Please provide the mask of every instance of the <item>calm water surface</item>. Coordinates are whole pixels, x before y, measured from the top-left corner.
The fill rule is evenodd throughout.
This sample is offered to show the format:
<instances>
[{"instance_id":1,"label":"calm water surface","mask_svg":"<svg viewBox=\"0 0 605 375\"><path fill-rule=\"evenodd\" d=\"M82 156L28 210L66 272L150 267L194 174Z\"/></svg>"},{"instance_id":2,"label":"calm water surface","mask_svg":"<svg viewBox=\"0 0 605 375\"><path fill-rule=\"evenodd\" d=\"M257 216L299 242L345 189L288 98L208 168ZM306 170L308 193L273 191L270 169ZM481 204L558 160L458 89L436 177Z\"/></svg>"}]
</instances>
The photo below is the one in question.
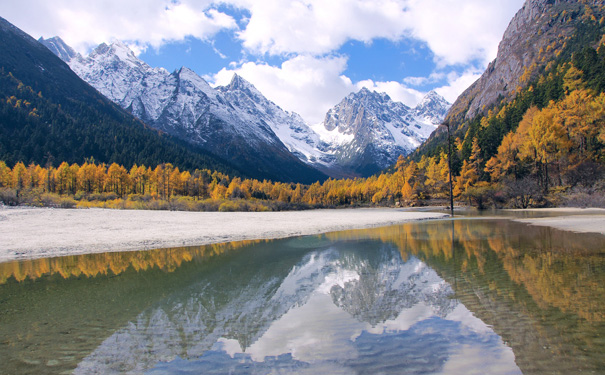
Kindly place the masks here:
<instances>
[{"instance_id":1,"label":"calm water surface","mask_svg":"<svg viewBox=\"0 0 605 375\"><path fill-rule=\"evenodd\" d=\"M281 240L150 251L76 256L0 264L0 374L326 374L605 374L605 236L569 233L502 220L464 220L434 221Z\"/></svg>"}]
</instances>

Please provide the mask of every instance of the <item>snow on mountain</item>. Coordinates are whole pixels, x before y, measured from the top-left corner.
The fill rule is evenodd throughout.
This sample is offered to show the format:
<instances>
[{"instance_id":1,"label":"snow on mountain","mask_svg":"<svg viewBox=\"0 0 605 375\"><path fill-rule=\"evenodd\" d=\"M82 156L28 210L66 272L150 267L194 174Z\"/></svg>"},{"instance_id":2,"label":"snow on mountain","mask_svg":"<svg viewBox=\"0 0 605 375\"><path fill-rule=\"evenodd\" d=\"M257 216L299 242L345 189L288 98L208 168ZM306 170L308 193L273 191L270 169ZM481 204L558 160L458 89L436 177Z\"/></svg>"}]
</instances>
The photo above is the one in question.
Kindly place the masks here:
<instances>
[{"instance_id":1,"label":"snow on mountain","mask_svg":"<svg viewBox=\"0 0 605 375\"><path fill-rule=\"evenodd\" d=\"M184 67L171 73L162 68L153 68L137 58L127 46L119 41L109 45L101 44L87 56L62 54L73 71L103 94L151 126L182 139L231 162L252 177L310 183L325 178L325 176L293 155L276 134L271 126L279 130L283 120L295 117L280 110L274 110L275 114L266 113L266 122L251 115L258 106L244 95L240 101L236 93L228 90L222 91L213 88L202 78L190 69ZM62 50L46 39L43 43L56 52ZM255 92L256 96L268 103L260 93ZM239 86L234 83L233 88Z\"/></svg>"},{"instance_id":2,"label":"snow on mountain","mask_svg":"<svg viewBox=\"0 0 605 375\"><path fill-rule=\"evenodd\" d=\"M313 128L320 136L322 140L330 145L329 150L336 158L337 164L352 174L369 175L377 172L393 164L400 155L407 155L427 139L444 117L450 104L433 91L427 94L417 107L412 109L402 103L393 101L386 93L379 93L363 88L359 92L350 94L328 112L323 123L314 126Z\"/></svg>"},{"instance_id":3,"label":"snow on mountain","mask_svg":"<svg viewBox=\"0 0 605 375\"><path fill-rule=\"evenodd\" d=\"M445 117L452 103L450 103L434 91L430 91L413 110L413 117L418 121L424 124L429 125L426 129L431 129L431 125L437 125L441 123Z\"/></svg>"},{"instance_id":4,"label":"snow on mountain","mask_svg":"<svg viewBox=\"0 0 605 375\"><path fill-rule=\"evenodd\" d=\"M77 74L103 94L153 127L197 145L260 177L305 182L312 182L323 177L319 171L334 177L371 175L393 164L401 154L407 155L425 141L445 115L450 104L434 92L430 92L415 109L393 100L385 93L372 92L365 88L349 95L327 113L323 123L310 126L296 113L287 112L269 100L251 84L236 74L229 85L214 88L194 72L184 67L172 73L162 68L153 68L137 58L125 44L117 41L109 45L101 44L86 57L77 54L59 38L39 40L70 65Z\"/></svg>"},{"instance_id":5,"label":"snow on mountain","mask_svg":"<svg viewBox=\"0 0 605 375\"><path fill-rule=\"evenodd\" d=\"M229 85L216 87L234 108L238 109L243 117L249 122L268 125L289 150L301 160L312 165L317 164L330 165L334 158L324 151L329 146L321 140L318 134L313 131L298 114L282 110L279 106L269 100L249 82L235 74Z\"/></svg>"},{"instance_id":6,"label":"snow on mountain","mask_svg":"<svg viewBox=\"0 0 605 375\"><path fill-rule=\"evenodd\" d=\"M64 61L68 61L75 57L77 54L74 49L69 46L59 37L55 37L47 39L41 37L38 41L44 45L53 52L53 53Z\"/></svg>"}]
</instances>

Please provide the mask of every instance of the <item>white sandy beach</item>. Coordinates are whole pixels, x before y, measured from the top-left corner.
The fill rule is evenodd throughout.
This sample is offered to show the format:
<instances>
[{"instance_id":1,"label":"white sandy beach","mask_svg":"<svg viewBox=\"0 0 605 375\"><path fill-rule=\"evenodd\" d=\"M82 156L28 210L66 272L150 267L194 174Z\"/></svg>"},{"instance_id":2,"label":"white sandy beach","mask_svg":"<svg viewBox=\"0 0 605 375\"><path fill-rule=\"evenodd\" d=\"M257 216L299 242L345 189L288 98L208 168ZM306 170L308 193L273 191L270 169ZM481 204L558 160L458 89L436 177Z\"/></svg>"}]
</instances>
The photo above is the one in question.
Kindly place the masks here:
<instances>
[{"instance_id":1,"label":"white sandy beach","mask_svg":"<svg viewBox=\"0 0 605 375\"><path fill-rule=\"evenodd\" d=\"M309 235L349 229L357 229L395 224L413 220L420 220L447 216L439 213L412 212L395 209L351 209L269 212L256 213L252 212L199 212L87 209L12 208L0 208L0 262L13 260L116 251L142 250L168 247L189 246L244 240L282 238L300 235Z\"/></svg>"}]
</instances>

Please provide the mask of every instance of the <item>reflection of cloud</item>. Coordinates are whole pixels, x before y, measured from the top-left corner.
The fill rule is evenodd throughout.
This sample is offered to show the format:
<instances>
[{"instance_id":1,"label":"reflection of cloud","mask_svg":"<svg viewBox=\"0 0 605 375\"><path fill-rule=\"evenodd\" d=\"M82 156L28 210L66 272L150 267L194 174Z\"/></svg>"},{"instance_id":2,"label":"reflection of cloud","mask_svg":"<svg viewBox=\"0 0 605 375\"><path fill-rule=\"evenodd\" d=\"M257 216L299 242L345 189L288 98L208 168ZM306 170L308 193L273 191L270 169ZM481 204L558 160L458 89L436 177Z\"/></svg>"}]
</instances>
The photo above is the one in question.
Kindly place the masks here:
<instances>
[{"instance_id":1,"label":"reflection of cloud","mask_svg":"<svg viewBox=\"0 0 605 375\"><path fill-rule=\"evenodd\" d=\"M310 362L333 360L340 362L349 360L356 355L351 338L359 335L367 325L359 322L348 314L334 305L328 295L319 293L312 296L305 305L293 309L272 324L262 337L245 350L255 361L262 361L265 357L276 356L291 352L294 358L301 361Z\"/></svg>"},{"instance_id":2,"label":"reflection of cloud","mask_svg":"<svg viewBox=\"0 0 605 375\"><path fill-rule=\"evenodd\" d=\"M335 245L326 250L307 253L278 278L273 270L280 268L271 263L263 263L250 274L251 279L241 280L229 288L216 288L213 284L224 285L219 272L210 279L146 312L107 339L102 345L80 363L75 373L118 371L128 373L148 372L153 373L193 372L198 373L266 373L272 371L294 373L344 373L367 372L371 367L386 373L400 373L403 362L409 374L439 372L446 368L465 368L459 353L475 355L466 362L490 370L491 363L485 363L487 353L500 359L494 363L509 373L518 372L510 352L497 335L457 301L451 299L452 288L432 269L414 256L404 263L394 248L386 246L364 257L348 249L351 243L345 243L347 251ZM451 357L458 361L447 367Z\"/></svg>"},{"instance_id":3,"label":"reflection of cloud","mask_svg":"<svg viewBox=\"0 0 605 375\"><path fill-rule=\"evenodd\" d=\"M237 343L222 339L211 349L198 358L190 360L176 359L170 362L157 364L148 374L197 373L211 374L218 373L256 374L271 373L322 374L345 374L375 372L383 374L446 374L450 375L483 374L522 374L515 364L512 350L504 346L498 336L493 333L483 335L463 329L461 323L433 317L418 322L403 331L372 333L364 330L353 339L346 340L346 347L336 347L336 340L330 340L329 332L338 332L342 325L323 332L323 336L331 342L314 347L314 355L308 359L302 359L304 355L286 350L275 350L265 356L258 356L259 352L242 352L237 350ZM272 343L275 349L284 342ZM338 356L331 355L334 350L338 350ZM308 319L298 323L302 326ZM326 312L325 308L317 313Z\"/></svg>"}]
</instances>

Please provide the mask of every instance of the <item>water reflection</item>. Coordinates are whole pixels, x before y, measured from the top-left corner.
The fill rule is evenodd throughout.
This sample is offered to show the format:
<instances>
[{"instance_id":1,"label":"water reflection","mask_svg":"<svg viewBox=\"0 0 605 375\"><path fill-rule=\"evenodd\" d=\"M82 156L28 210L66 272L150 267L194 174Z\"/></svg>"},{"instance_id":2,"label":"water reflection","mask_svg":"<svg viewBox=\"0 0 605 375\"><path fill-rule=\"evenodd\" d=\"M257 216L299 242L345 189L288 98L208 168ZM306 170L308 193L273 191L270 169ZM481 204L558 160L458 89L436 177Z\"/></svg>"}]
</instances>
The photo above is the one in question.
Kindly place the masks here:
<instances>
[{"instance_id":1,"label":"water reflection","mask_svg":"<svg viewBox=\"0 0 605 375\"><path fill-rule=\"evenodd\" d=\"M68 258L24 262L0 266L0 341L1 373L41 373L45 372L110 373L322 373L491 374L598 372L604 369L605 273L604 236L578 235L505 221L465 220L437 221L268 242Z\"/></svg>"},{"instance_id":2,"label":"water reflection","mask_svg":"<svg viewBox=\"0 0 605 375\"><path fill-rule=\"evenodd\" d=\"M435 271L414 256L404 262L395 247L375 242L337 242L322 250L309 252L285 274L270 272L276 264L256 263L253 272L237 269L237 282L231 282L228 275L213 275L212 282L202 282L174 295L139 315L135 321L115 333L79 364L75 373L145 372L176 373L181 371L186 358L188 369L197 373L266 373L269 367L299 372L352 373L375 371L401 373L403 364L409 374L438 373L451 366L461 369L461 365L469 362L489 373L520 373L513 360L512 352L490 328L474 317L471 312L452 298L453 290ZM465 359L454 365L449 364L449 359L463 352ZM217 299L217 295L226 295L225 299ZM257 277L268 273L273 277Z\"/></svg>"}]
</instances>

